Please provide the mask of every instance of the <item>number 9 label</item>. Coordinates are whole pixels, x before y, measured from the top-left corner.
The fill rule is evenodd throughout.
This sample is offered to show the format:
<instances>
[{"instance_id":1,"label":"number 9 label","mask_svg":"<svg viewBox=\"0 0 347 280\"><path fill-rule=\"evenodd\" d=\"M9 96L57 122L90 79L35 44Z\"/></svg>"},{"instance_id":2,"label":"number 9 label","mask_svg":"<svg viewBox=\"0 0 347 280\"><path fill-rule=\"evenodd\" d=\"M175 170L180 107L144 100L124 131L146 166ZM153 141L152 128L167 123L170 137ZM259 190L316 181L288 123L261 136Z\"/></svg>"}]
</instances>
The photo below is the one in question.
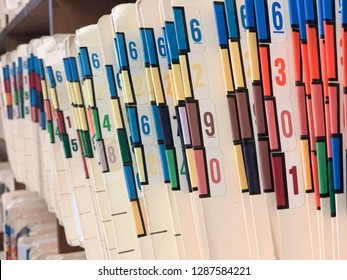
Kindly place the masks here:
<instances>
[{"instance_id":1,"label":"number 9 label","mask_svg":"<svg viewBox=\"0 0 347 280\"><path fill-rule=\"evenodd\" d=\"M204 142L205 146L218 146L219 144L219 137L215 107L212 101L200 101L200 117Z\"/></svg>"}]
</instances>

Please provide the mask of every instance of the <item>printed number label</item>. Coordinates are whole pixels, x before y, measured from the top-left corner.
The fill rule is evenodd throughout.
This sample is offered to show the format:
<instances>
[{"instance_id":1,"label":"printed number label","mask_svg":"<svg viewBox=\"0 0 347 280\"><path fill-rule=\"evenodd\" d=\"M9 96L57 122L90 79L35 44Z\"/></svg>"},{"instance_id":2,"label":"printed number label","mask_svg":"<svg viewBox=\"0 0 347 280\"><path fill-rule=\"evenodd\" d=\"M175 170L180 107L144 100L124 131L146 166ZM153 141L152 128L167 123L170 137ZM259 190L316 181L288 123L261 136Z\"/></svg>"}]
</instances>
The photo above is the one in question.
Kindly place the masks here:
<instances>
[{"instance_id":1,"label":"printed number label","mask_svg":"<svg viewBox=\"0 0 347 280\"><path fill-rule=\"evenodd\" d=\"M184 162L182 153L177 153L178 156L177 159L178 166L180 167L179 170L179 174L180 184L181 190L188 190L188 185L187 178L186 173L187 175L185 163Z\"/></svg>"},{"instance_id":2,"label":"printed number label","mask_svg":"<svg viewBox=\"0 0 347 280\"><path fill-rule=\"evenodd\" d=\"M70 106L66 96L67 94L65 90L61 90L63 91L59 91L55 94L57 94L57 97L59 105L59 109L64 111L69 109L69 105Z\"/></svg>"},{"instance_id":3,"label":"printed number label","mask_svg":"<svg viewBox=\"0 0 347 280\"><path fill-rule=\"evenodd\" d=\"M242 27L245 31L247 29L246 16L246 9L245 5L241 5L240 8L240 18Z\"/></svg>"},{"instance_id":4,"label":"printed number label","mask_svg":"<svg viewBox=\"0 0 347 280\"><path fill-rule=\"evenodd\" d=\"M201 26L199 21L196 19L192 19L190 22L190 27L192 38L195 43L197 43L201 42L202 38Z\"/></svg>"},{"instance_id":5,"label":"printed number label","mask_svg":"<svg viewBox=\"0 0 347 280\"><path fill-rule=\"evenodd\" d=\"M297 168L296 166L292 166L291 170L290 168L289 170L289 174L291 175L293 183L293 191L294 195L298 195L299 194L298 181Z\"/></svg>"},{"instance_id":6,"label":"printed number label","mask_svg":"<svg viewBox=\"0 0 347 280\"><path fill-rule=\"evenodd\" d=\"M286 172L288 192L289 207L294 208L303 207L305 199L304 184L303 172L299 172L302 170L301 163L301 158L298 153L294 152L290 152L285 154L285 163L287 167Z\"/></svg>"},{"instance_id":7,"label":"printed number label","mask_svg":"<svg viewBox=\"0 0 347 280\"><path fill-rule=\"evenodd\" d=\"M185 177L186 173L186 169L185 164L186 163L182 162L180 170L180 175L184 175Z\"/></svg>"},{"instance_id":8,"label":"printed number label","mask_svg":"<svg viewBox=\"0 0 347 280\"><path fill-rule=\"evenodd\" d=\"M171 97L173 96L172 85L170 75L168 72L164 77L165 88L165 92L166 96L170 96ZM173 103L166 102L169 104L169 105Z\"/></svg>"},{"instance_id":9,"label":"printed number label","mask_svg":"<svg viewBox=\"0 0 347 280\"><path fill-rule=\"evenodd\" d=\"M291 96L290 79L290 74L288 61L288 51L286 47L281 44L272 44L270 47L271 58L270 58L272 70L272 76L273 92L276 98L287 97Z\"/></svg>"},{"instance_id":10,"label":"printed number label","mask_svg":"<svg viewBox=\"0 0 347 280\"><path fill-rule=\"evenodd\" d=\"M101 83L97 83L98 78L96 78L95 85L95 95L97 102L97 106L100 107L104 107L108 105L104 102L101 102L105 99L104 95L105 91L104 89L104 85L101 81Z\"/></svg>"},{"instance_id":11,"label":"printed number label","mask_svg":"<svg viewBox=\"0 0 347 280\"><path fill-rule=\"evenodd\" d=\"M195 97L200 100L203 99L207 99L210 95L209 91L209 87L207 73L207 69L204 58L201 54L195 53L196 54L191 53L189 56L190 69L193 88Z\"/></svg>"},{"instance_id":12,"label":"printed number label","mask_svg":"<svg viewBox=\"0 0 347 280\"><path fill-rule=\"evenodd\" d=\"M135 88L135 92L136 98L139 97L141 97L145 95L144 89L144 85L143 80L140 76L137 76L133 78L133 80Z\"/></svg>"},{"instance_id":13,"label":"printed number label","mask_svg":"<svg viewBox=\"0 0 347 280\"><path fill-rule=\"evenodd\" d=\"M215 184L219 184L221 181L221 169L219 160L215 158L212 158L209 163L210 177L213 183Z\"/></svg>"},{"instance_id":14,"label":"printed number label","mask_svg":"<svg viewBox=\"0 0 347 280\"><path fill-rule=\"evenodd\" d=\"M120 73L117 73L116 76L116 83L119 91L120 90L121 91L122 90L122 86L121 81Z\"/></svg>"},{"instance_id":15,"label":"printed number label","mask_svg":"<svg viewBox=\"0 0 347 280\"><path fill-rule=\"evenodd\" d=\"M204 88L205 86L205 84L201 81L202 73L203 72L201 64L193 64L192 68L194 73L196 73L194 81L194 88Z\"/></svg>"},{"instance_id":16,"label":"printed number label","mask_svg":"<svg viewBox=\"0 0 347 280\"><path fill-rule=\"evenodd\" d=\"M218 146L219 144L218 130L217 123L215 106L214 106L213 102L209 101L202 100L201 102L200 100L200 114L202 129L205 146Z\"/></svg>"},{"instance_id":17,"label":"printed number label","mask_svg":"<svg viewBox=\"0 0 347 280\"><path fill-rule=\"evenodd\" d=\"M100 62L99 57L97 53L92 53L91 56L92 64L95 69L99 69L100 67Z\"/></svg>"},{"instance_id":18,"label":"printed number label","mask_svg":"<svg viewBox=\"0 0 347 280\"><path fill-rule=\"evenodd\" d=\"M60 71L56 71L56 79L58 83L60 83L64 80L63 79L62 75Z\"/></svg>"},{"instance_id":19,"label":"printed number label","mask_svg":"<svg viewBox=\"0 0 347 280\"><path fill-rule=\"evenodd\" d=\"M186 21L186 29L188 32L188 37L190 49L191 52L201 52L203 51L205 47L203 30L203 26L200 13L198 9L193 7L186 7L185 9Z\"/></svg>"},{"instance_id":20,"label":"printed number label","mask_svg":"<svg viewBox=\"0 0 347 280\"><path fill-rule=\"evenodd\" d=\"M99 110L99 123L100 127L102 130L102 134L104 139L114 139L114 131L115 127L114 120L111 116L112 116L111 110L108 108L102 108L102 110Z\"/></svg>"},{"instance_id":21,"label":"printed number label","mask_svg":"<svg viewBox=\"0 0 347 280\"><path fill-rule=\"evenodd\" d=\"M297 146L295 127L295 125L293 122L293 111L291 103L291 100L288 98L284 98L280 101L282 102L277 102L277 113L279 129L281 145L282 149L283 152L287 152L295 150Z\"/></svg>"},{"instance_id":22,"label":"printed number label","mask_svg":"<svg viewBox=\"0 0 347 280\"><path fill-rule=\"evenodd\" d=\"M149 100L149 95L147 92L146 77L144 72L143 69L134 67L132 70L132 74L133 80L132 78L133 83L133 87L135 92L136 101L138 105L141 105L148 104ZM124 92L123 90L123 94L124 96Z\"/></svg>"},{"instance_id":23,"label":"printed number label","mask_svg":"<svg viewBox=\"0 0 347 280\"><path fill-rule=\"evenodd\" d=\"M215 129L214 118L211 112L205 112L203 116L204 124L206 126L205 133L210 137L214 137L215 133Z\"/></svg>"},{"instance_id":24,"label":"printed number label","mask_svg":"<svg viewBox=\"0 0 347 280\"><path fill-rule=\"evenodd\" d=\"M115 151L114 147L110 146L107 149L108 159L110 163L116 163L116 158Z\"/></svg>"},{"instance_id":25,"label":"printed number label","mask_svg":"<svg viewBox=\"0 0 347 280\"><path fill-rule=\"evenodd\" d=\"M111 124L110 120L109 115L105 115L103 119L103 128L106 129L109 133L111 130Z\"/></svg>"},{"instance_id":26,"label":"printed number label","mask_svg":"<svg viewBox=\"0 0 347 280\"><path fill-rule=\"evenodd\" d=\"M72 128L71 121L71 120L70 116L66 116L67 126L68 128Z\"/></svg>"},{"instance_id":27,"label":"printed number label","mask_svg":"<svg viewBox=\"0 0 347 280\"><path fill-rule=\"evenodd\" d=\"M136 44L134 41L130 41L128 45L130 58L133 60L138 60L138 53L137 49Z\"/></svg>"},{"instance_id":28,"label":"printed number label","mask_svg":"<svg viewBox=\"0 0 347 280\"><path fill-rule=\"evenodd\" d=\"M165 41L163 37L159 37L157 40L158 50L159 55L162 57L166 57L166 46Z\"/></svg>"},{"instance_id":29,"label":"printed number label","mask_svg":"<svg viewBox=\"0 0 347 280\"><path fill-rule=\"evenodd\" d=\"M273 26L275 30L274 32L284 32L283 29L283 16L281 12L282 7L280 3L278 2L274 2L272 5L272 14Z\"/></svg>"},{"instance_id":30,"label":"printed number label","mask_svg":"<svg viewBox=\"0 0 347 280\"><path fill-rule=\"evenodd\" d=\"M150 153L147 157L148 173L150 176L154 176L158 174L157 165L156 159L155 155L151 154Z\"/></svg>"},{"instance_id":31,"label":"printed number label","mask_svg":"<svg viewBox=\"0 0 347 280\"><path fill-rule=\"evenodd\" d=\"M276 59L275 60L274 65L277 70L277 74L275 78L277 85L282 86L283 86L286 84L286 80L287 80L285 69L286 70L285 66L285 62L283 58L278 58Z\"/></svg>"},{"instance_id":32,"label":"printed number label","mask_svg":"<svg viewBox=\"0 0 347 280\"><path fill-rule=\"evenodd\" d=\"M151 110L152 109L147 106L138 106L138 119L139 127L142 139L142 143L145 145L148 144L146 145L154 144L155 141L154 136L153 130L154 128L152 115Z\"/></svg>"},{"instance_id":33,"label":"printed number label","mask_svg":"<svg viewBox=\"0 0 347 280\"><path fill-rule=\"evenodd\" d=\"M149 183L152 184L157 184L161 182L162 182L161 178L160 166L160 162L159 157L157 151L157 147L154 145L150 145L145 148L147 170L149 178Z\"/></svg>"},{"instance_id":34,"label":"printed number label","mask_svg":"<svg viewBox=\"0 0 347 280\"><path fill-rule=\"evenodd\" d=\"M206 155L208 170L210 186L211 196L222 196L224 195L226 190L225 185L225 180L223 168L223 160L221 152L219 148L217 147L210 147L207 151Z\"/></svg>"},{"instance_id":35,"label":"printed number label","mask_svg":"<svg viewBox=\"0 0 347 280\"><path fill-rule=\"evenodd\" d=\"M134 67L137 68L139 68L143 66L142 63L142 52L141 45L139 42L138 37L135 33L133 34L126 34L126 39L127 43L126 48L127 46L127 52L129 60L129 65L133 72Z\"/></svg>"},{"instance_id":36,"label":"printed number label","mask_svg":"<svg viewBox=\"0 0 347 280\"><path fill-rule=\"evenodd\" d=\"M287 110L285 110L281 112L281 120L282 132L284 136L284 137L289 138L293 136L293 127L291 115L289 111Z\"/></svg>"},{"instance_id":37,"label":"printed number label","mask_svg":"<svg viewBox=\"0 0 347 280\"><path fill-rule=\"evenodd\" d=\"M61 137L59 129L58 123L56 124L55 135L60 138Z\"/></svg>"},{"instance_id":38,"label":"printed number label","mask_svg":"<svg viewBox=\"0 0 347 280\"><path fill-rule=\"evenodd\" d=\"M142 116L141 117L141 123L142 133L145 135L149 135L151 131L149 123L149 120L148 116L144 115Z\"/></svg>"},{"instance_id":39,"label":"printed number label","mask_svg":"<svg viewBox=\"0 0 347 280\"><path fill-rule=\"evenodd\" d=\"M101 57L99 49L96 47L88 47L89 56L89 60L91 65L93 76L99 76L103 75L103 66L101 61Z\"/></svg>"},{"instance_id":40,"label":"printed number label","mask_svg":"<svg viewBox=\"0 0 347 280\"><path fill-rule=\"evenodd\" d=\"M286 41L285 27L284 22L283 9L284 5L282 0L279 0L275 1L270 1L270 3L268 3L268 11L271 19L269 20L270 24L271 34L271 42L274 43L282 43Z\"/></svg>"},{"instance_id":41,"label":"printed number label","mask_svg":"<svg viewBox=\"0 0 347 280\"><path fill-rule=\"evenodd\" d=\"M76 139L72 139L71 142L71 146L73 151L76 152L78 151L78 147L77 140Z\"/></svg>"},{"instance_id":42,"label":"printed number label","mask_svg":"<svg viewBox=\"0 0 347 280\"><path fill-rule=\"evenodd\" d=\"M105 141L105 145L106 155L108 161L110 173L118 170L121 168L120 160L117 159L120 159L118 148L118 142L113 139L109 139L107 140L103 140Z\"/></svg>"}]
</instances>

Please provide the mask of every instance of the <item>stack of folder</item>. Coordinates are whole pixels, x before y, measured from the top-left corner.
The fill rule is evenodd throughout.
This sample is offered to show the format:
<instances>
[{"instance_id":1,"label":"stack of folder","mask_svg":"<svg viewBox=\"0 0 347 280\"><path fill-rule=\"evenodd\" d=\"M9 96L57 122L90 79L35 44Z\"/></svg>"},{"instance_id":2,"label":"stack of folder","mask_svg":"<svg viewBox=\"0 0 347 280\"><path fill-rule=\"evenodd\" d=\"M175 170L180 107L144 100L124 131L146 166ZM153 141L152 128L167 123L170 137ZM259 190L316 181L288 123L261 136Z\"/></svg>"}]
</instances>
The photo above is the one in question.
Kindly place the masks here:
<instances>
[{"instance_id":1,"label":"stack of folder","mask_svg":"<svg viewBox=\"0 0 347 280\"><path fill-rule=\"evenodd\" d=\"M134 4L120 4L96 23L76 30L75 34L59 34L34 39L1 56L1 118L10 162L16 180L24 183L28 190L39 193L64 227L68 244L84 247L87 259L347 259L346 139L345 135L347 71L347 1L299 0L139 0Z\"/></svg>"}]
</instances>

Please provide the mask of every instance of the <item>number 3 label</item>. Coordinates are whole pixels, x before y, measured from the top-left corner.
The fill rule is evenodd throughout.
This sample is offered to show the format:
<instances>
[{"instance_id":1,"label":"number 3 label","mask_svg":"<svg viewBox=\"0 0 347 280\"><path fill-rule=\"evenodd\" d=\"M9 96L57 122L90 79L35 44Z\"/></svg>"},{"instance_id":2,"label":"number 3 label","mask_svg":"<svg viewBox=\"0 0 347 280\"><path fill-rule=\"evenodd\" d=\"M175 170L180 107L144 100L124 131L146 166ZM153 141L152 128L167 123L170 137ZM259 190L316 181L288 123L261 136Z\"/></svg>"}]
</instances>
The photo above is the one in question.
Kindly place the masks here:
<instances>
[{"instance_id":1,"label":"number 3 label","mask_svg":"<svg viewBox=\"0 0 347 280\"><path fill-rule=\"evenodd\" d=\"M288 64L288 55L287 48L284 46L279 44L275 45L273 43L270 47L271 59L272 80L274 95L276 98L289 97L291 93L291 85L290 80L291 82L290 73L290 64Z\"/></svg>"}]
</instances>

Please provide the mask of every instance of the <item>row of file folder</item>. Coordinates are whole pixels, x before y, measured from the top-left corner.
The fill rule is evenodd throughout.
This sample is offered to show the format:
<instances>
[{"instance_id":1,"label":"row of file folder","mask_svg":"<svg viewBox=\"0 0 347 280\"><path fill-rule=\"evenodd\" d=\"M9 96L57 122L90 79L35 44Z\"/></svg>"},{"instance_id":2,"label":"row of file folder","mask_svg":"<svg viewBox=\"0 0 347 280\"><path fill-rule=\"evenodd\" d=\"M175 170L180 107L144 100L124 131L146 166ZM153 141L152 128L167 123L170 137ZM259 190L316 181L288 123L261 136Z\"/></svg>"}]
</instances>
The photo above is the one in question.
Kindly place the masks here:
<instances>
[{"instance_id":1,"label":"row of file folder","mask_svg":"<svg viewBox=\"0 0 347 280\"><path fill-rule=\"evenodd\" d=\"M347 53L346 35L347 1L219 0L140 0L133 4L120 4L96 23L76 30L75 34L59 34L35 39L2 56L2 119L10 161L17 180L25 183L29 190L38 191L64 226L69 244L85 247L86 259L347 259L346 163L345 148Z\"/></svg>"},{"instance_id":2,"label":"row of file folder","mask_svg":"<svg viewBox=\"0 0 347 280\"><path fill-rule=\"evenodd\" d=\"M43 198L39 196L37 192L25 191L15 191L4 193L1 198L3 212L4 232L4 251L6 255L6 259L18 259L25 260L30 258L35 259L35 252L40 245L45 247L45 252L52 255L52 249L56 255L58 247L57 232L57 227L55 215L52 213L48 212L47 205Z\"/></svg>"},{"instance_id":3,"label":"row of file folder","mask_svg":"<svg viewBox=\"0 0 347 280\"><path fill-rule=\"evenodd\" d=\"M5 232L4 236L4 240L6 259L17 260L40 260L49 259L53 260L64 259L85 259L85 255L84 251L76 252L72 253L58 254L58 232L55 214L48 211L46 202L38 193L26 190L5 192L1 197L1 204L3 212L2 220Z\"/></svg>"}]
</instances>

